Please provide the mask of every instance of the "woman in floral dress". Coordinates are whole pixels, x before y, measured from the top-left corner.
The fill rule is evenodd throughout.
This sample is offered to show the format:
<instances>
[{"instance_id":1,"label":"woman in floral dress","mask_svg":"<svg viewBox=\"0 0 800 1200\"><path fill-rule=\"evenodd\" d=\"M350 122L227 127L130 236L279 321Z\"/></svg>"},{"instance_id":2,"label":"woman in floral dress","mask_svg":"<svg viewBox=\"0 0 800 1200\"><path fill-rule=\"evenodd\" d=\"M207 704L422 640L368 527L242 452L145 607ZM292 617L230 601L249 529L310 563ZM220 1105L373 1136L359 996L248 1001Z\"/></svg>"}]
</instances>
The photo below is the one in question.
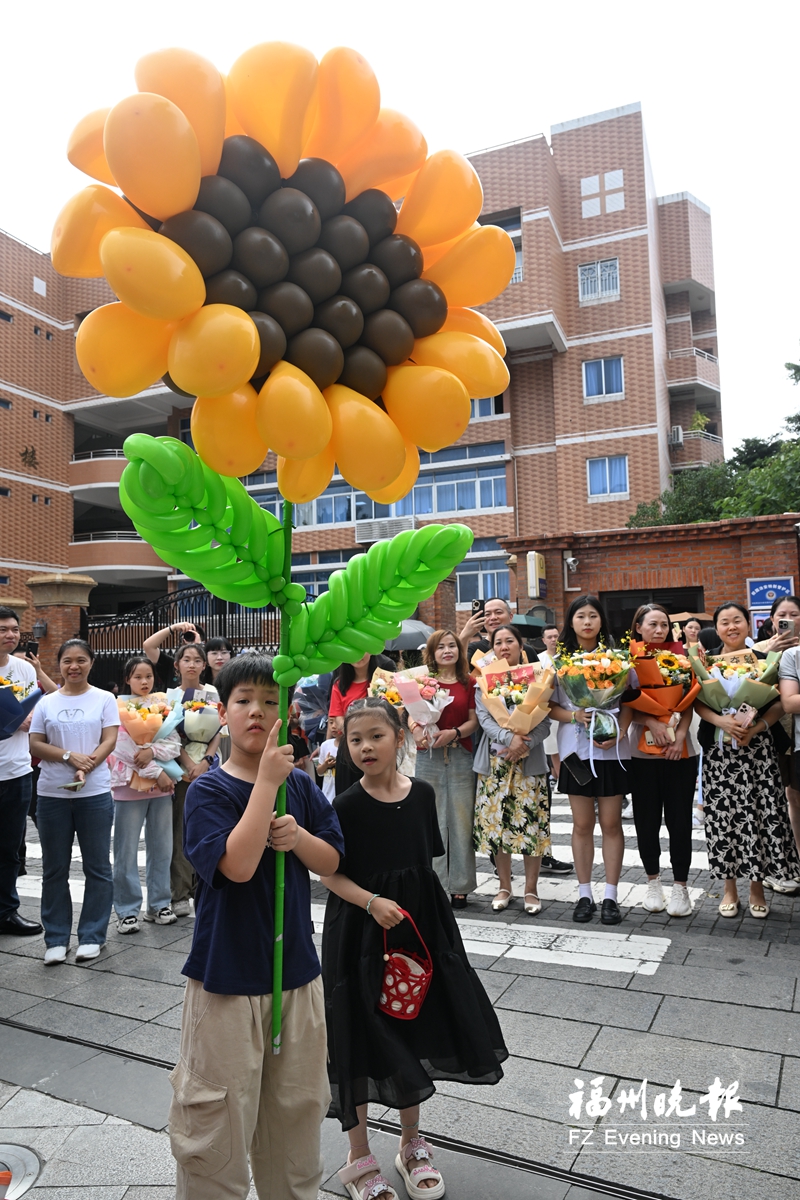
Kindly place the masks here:
<instances>
[{"instance_id":1,"label":"woman in floral dress","mask_svg":"<svg viewBox=\"0 0 800 1200\"><path fill-rule=\"evenodd\" d=\"M537 890L542 855L550 850L550 832L546 758L543 745L551 726L547 717L524 737L498 725L483 703L481 693L476 692L476 712L483 735L474 759L473 769L478 775L474 838L476 853L494 855L500 886L492 906L494 912L505 911L511 899L511 854L523 854L525 870L525 912L533 916L542 910ZM492 632L491 647L498 659L505 659L512 668L521 663L522 637L514 626L503 626Z\"/></svg>"}]
</instances>

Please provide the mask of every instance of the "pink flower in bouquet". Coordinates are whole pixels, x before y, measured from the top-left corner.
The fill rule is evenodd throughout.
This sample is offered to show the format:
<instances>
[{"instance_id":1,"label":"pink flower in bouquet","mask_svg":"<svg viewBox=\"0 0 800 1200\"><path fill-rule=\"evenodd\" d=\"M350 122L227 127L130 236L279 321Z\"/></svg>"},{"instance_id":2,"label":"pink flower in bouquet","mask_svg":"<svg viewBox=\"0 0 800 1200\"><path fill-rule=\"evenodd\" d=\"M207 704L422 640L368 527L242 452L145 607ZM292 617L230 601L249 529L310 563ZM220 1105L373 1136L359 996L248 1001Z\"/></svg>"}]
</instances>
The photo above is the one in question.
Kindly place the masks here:
<instances>
[{"instance_id":1,"label":"pink flower in bouquet","mask_svg":"<svg viewBox=\"0 0 800 1200\"><path fill-rule=\"evenodd\" d=\"M427 700L433 699L436 695L437 689L435 685L431 684L421 687L420 692L421 698Z\"/></svg>"}]
</instances>

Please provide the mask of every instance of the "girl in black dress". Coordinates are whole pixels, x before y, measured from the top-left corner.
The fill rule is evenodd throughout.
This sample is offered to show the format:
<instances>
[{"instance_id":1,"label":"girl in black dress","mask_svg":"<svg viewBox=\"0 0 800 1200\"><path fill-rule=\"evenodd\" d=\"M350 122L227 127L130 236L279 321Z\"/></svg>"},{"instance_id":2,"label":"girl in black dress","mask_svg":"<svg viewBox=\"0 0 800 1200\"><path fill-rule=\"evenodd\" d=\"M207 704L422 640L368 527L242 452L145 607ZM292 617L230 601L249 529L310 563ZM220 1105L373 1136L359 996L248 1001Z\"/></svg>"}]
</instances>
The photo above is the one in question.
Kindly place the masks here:
<instances>
[{"instance_id":1,"label":"girl in black dress","mask_svg":"<svg viewBox=\"0 0 800 1200\"><path fill-rule=\"evenodd\" d=\"M324 880L331 893L326 909L322 953L333 1109L350 1138L350 1155L340 1176L353 1200L397 1199L369 1149L366 1121L368 1101L399 1109L402 1133L396 1165L411 1200L434 1200L444 1194L444 1182L432 1162L432 1149L419 1134L419 1104L435 1092L433 1079L492 1085L504 1075L500 1064L508 1055L494 1011L474 970L470 967L448 899L431 864L443 851L432 786L399 773L396 764L404 739L397 712L383 700L372 698L349 708L343 734L353 763L363 772L363 778L333 801L345 840L345 854L338 873ZM412 914L433 961L432 983L415 1020L398 1020L378 1010L384 966L383 932L403 923L402 908ZM389 941L392 949L420 950L412 928L407 921Z\"/></svg>"}]
</instances>

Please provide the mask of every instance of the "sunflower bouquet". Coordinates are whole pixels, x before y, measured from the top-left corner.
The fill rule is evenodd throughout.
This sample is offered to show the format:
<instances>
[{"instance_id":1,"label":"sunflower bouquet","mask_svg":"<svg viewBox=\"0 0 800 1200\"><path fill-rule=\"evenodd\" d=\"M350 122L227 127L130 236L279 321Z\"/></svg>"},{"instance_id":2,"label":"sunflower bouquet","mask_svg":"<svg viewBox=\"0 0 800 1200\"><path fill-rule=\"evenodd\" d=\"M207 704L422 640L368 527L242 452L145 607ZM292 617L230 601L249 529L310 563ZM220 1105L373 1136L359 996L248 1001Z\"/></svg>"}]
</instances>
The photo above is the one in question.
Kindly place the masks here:
<instances>
[{"instance_id":1,"label":"sunflower bouquet","mask_svg":"<svg viewBox=\"0 0 800 1200\"><path fill-rule=\"evenodd\" d=\"M0 741L8 739L18 730L43 694L41 690L32 683L26 684L13 681L6 677L0 676Z\"/></svg>"},{"instance_id":2,"label":"sunflower bouquet","mask_svg":"<svg viewBox=\"0 0 800 1200\"><path fill-rule=\"evenodd\" d=\"M691 646L688 651L696 675L700 683L699 699L714 711L720 714L735 711L744 703L758 709L778 697L778 678L780 653L771 652L762 660L751 650L742 650L714 656L707 655L703 664L696 646Z\"/></svg>"},{"instance_id":3,"label":"sunflower bouquet","mask_svg":"<svg viewBox=\"0 0 800 1200\"><path fill-rule=\"evenodd\" d=\"M557 679L569 700L579 708L593 711L592 736L595 741L601 742L617 736L617 724L612 714L618 707L618 701L628 686L628 679L633 665L628 651L621 649L608 649L602 645L593 651L559 652L554 661Z\"/></svg>"},{"instance_id":4,"label":"sunflower bouquet","mask_svg":"<svg viewBox=\"0 0 800 1200\"><path fill-rule=\"evenodd\" d=\"M369 696L383 699L396 708L403 708L403 701L395 683L395 673L377 667L372 677L368 691Z\"/></svg>"},{"instance_id":5,"label":"sunflower bouquet","mask_svg":"<svg viewBox=\"0 0 800 1200\"><path fill-rule=\"evenodd\" d=\"M655 717L669 728L672 742L676 739L674 731L682 713L692 705L700 690L700 683L696 680L690 659L667 650L660 650L656 647L648 649L643 642L630 641L630 653L641 690L640 695L626 702L634 709ZM643 730L638 746L640 752L663 757L664 748L649 742ZM687 758L688 752L684 742L683 756Z\"/></svg>"},{"instance_id":6,"label":"sunflower bouquet","mask_svg":"<svg viewBox=\"0 0 800 1200\"><path fill-rule=\"evenodd\" d=\"M549 713L548 703L553 691L554 670L533 663L510 667L506 660L495 660L483 670L478 680L484 706L498 724L502 727L524 736L539 724Z\"/></svg>"},{"instance_id":7,"label":"sunflower bouquet","mask_svg":"<svg viewBox=\"0 0 800 1200\"><path fill-rule=\"evenodd\" d=\"M33 684L24 684L13 681L0 675L0 688L10 688L14 698L20 701L28 696L33 687Z\"/></svg>"}]
</instances>

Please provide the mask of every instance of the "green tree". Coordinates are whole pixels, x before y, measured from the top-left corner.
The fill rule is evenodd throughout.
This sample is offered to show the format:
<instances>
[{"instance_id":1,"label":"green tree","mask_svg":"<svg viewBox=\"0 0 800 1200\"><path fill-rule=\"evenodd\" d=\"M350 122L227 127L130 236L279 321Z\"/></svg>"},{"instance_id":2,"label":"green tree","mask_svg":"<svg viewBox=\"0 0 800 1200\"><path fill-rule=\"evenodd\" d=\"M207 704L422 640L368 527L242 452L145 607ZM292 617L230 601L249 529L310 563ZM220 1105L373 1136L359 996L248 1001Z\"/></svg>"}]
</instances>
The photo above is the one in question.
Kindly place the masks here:
<instances>
[{"instance_id":1,"label":"green tree","mask_svg":"<svg viewBox=\"0 0 800 1200\"><path fill-rule=\"evenodd\" d=\"M640 503L636 510L627 523L628 528L640 528L656 525L671 525L697 523L719 519L721 502L733 491L735 473L727 463L717 463L705 467L677 472L673 477L673 488L662 493L659 499L650 503Z\"/></svg>"},{"instance_id":2,"label":"green tree","mask_svg":"<svg viewBox=\"0 0 800 1200\"><path fill-rule=\"evenodd\" d=\"M735 471L746 471L761 464L779 452L784 443L776 434L770 438L764 439L757 437L745 438L735 449L731 457L728 461Z\"/></svg>"},{"instance_id":3,"label":"green tree","mask_svg":"<svg viewBox=\"0 0 800 1200\"><path fill-rule=\"evenodd\" d=\"M800 440L784 443L777 454L769 458L760 465L736 476L732 492L720 502L719 513L721 517L737 517L763 515L800 511Z\"/></svg>"}]
</instances>

